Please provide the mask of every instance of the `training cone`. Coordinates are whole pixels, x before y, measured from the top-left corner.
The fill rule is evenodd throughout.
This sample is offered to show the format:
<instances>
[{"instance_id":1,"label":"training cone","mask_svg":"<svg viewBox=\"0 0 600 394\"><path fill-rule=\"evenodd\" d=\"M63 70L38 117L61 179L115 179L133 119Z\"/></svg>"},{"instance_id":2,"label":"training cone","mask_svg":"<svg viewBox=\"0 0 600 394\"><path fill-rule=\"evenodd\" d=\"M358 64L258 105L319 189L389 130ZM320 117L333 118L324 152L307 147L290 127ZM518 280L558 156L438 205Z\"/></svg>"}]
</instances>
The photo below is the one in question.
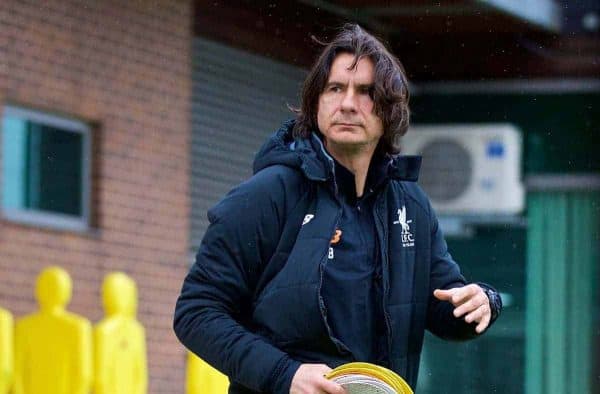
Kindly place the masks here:
<instances>
[{"instance_id":1,"label":"training cone","mask_svg":"<svg viewBox=\"0 0 600 394\"><path fill-rule=\"evenodd\" d=\"M326 375L327 378L343 386L348 394L414 394L409 385L398 375L392 371L383 367L373 364L361 362L355 362L342 365L334 369Z\"/></svg>"}]
</instances>

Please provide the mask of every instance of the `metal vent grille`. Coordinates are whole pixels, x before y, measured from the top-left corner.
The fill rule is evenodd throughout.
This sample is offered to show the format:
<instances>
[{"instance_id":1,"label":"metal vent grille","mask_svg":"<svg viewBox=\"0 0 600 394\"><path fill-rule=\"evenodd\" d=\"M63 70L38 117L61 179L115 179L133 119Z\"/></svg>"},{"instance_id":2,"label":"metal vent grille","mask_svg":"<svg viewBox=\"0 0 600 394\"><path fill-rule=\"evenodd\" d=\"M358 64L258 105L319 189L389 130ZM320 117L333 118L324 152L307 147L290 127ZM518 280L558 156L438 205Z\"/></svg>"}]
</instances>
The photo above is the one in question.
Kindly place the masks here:
<instances>
[{"instance_id":1,"label":"metal vent grille","mask_svg":"<svg viewBox=\"0 0 600 394\"><path fill-rule=\"evenodd\" d=\"M294 117L285 104L298 105L298 93L305 75L304 70L198 37L193 42L193 66L191 164L190 192L191 196L191 229L190 252L197 249L208 225L206 211L223 197L234 186L251 176L252 162L255 154L267 137L278 128L283 120Z\"/></svg>"},{"instance_id":2,"label":"metal vent grille","mask_svg":"<svg viewBox=\"0 0 600 394\"><path fill-rule=\"evenodd\" d=\"M473 163L468 151L454 140L441 138L424 145L420 153L423 157L423 162L420 174L420 184L432 200L436 202L449 202L461 196L467 189L473 177Z\"/></svg>"}]
</instances>

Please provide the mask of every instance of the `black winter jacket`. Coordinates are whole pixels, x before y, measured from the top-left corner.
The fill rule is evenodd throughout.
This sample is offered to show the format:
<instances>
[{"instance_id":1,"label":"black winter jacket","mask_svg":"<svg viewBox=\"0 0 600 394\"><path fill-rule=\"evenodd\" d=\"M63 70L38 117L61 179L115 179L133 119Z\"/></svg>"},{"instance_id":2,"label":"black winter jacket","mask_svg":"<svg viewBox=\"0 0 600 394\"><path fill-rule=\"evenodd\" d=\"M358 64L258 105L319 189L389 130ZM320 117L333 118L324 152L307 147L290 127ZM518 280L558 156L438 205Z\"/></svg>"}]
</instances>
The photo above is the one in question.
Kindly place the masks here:
<instances>
[{"instance_id":1,"label":"black winter jacket","mask_svg":"<svg viewBox=\"0 0 600 394\"><path fill-rule=\"evenodd\" d=\"M322 362L334 367L354 359L346 344L341 343L331 331L321 290L328 249L340 215L340 208L333 164L316 135L308 139L293 140L291 134L292 122L288 122L266 142L255 159L254 176L234 189L208 213L210 223L192 267L184 282L175 310L174 329L179 339L186 347L230 377L230 393L288 393L292 377L302 362ZM426 196L416 184L420 157L394 157L389 169L389 179L376 197L374 208L382 268L383 306L388 338L388 366L415 388L425 328L441 338L461 340L476 337L474 326L452 316L453 305L433 298L433 290L463 286L467 283L449 254L435 215ZM497 315L502 305L492 305Z\"/></svg>"}]
</instances>

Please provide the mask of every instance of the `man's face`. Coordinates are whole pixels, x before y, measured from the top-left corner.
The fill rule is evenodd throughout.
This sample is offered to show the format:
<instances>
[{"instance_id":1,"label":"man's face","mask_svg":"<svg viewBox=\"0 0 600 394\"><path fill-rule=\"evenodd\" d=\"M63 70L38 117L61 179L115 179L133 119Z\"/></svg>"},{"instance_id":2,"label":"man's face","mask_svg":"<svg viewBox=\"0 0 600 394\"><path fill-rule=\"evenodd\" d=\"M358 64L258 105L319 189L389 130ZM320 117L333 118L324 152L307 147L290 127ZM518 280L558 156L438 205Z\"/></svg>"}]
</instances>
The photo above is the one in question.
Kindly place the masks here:
<instances>
[{"instance_id":1,"label":"man's face","mask_svg":"<svg viewBox=\"0 0 600 394\"><path fill-rule=\"evenodd\" d=\"M343 53L336 56L331 67L329 78L322 93L319 97L317 120L319 129L324 136L326 146L331 149L355 150L370 147L374 149L383 133L383 122L374 112L374 103L370 94L374 81L374 64L369 58L361 58L354 69L349 69L355 59L353 54Z\"/></svg>"}]
</instances>

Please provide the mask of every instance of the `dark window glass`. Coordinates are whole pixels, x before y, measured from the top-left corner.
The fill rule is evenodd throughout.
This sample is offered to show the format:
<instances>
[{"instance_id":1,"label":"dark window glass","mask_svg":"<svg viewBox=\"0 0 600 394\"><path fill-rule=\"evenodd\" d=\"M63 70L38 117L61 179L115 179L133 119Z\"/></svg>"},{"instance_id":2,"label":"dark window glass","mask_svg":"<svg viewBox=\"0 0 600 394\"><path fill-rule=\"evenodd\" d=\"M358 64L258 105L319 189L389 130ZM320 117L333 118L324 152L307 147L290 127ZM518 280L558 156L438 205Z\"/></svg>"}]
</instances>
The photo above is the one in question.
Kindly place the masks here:
<instances>
[{"instance_id":1,"label":"dark window glass","mask_svg":"<svg viewBox=\"0 0 600 394\"><path fill-rule=\"evenodd\" d=\"M3 120L2 156L3 179L2 200L4 209L17 210L29 210L77 216L83 216L83 186L82 181L84 146L84 137L82 133L40 123L7 114Z\"/></svg>"}]
</instances>

